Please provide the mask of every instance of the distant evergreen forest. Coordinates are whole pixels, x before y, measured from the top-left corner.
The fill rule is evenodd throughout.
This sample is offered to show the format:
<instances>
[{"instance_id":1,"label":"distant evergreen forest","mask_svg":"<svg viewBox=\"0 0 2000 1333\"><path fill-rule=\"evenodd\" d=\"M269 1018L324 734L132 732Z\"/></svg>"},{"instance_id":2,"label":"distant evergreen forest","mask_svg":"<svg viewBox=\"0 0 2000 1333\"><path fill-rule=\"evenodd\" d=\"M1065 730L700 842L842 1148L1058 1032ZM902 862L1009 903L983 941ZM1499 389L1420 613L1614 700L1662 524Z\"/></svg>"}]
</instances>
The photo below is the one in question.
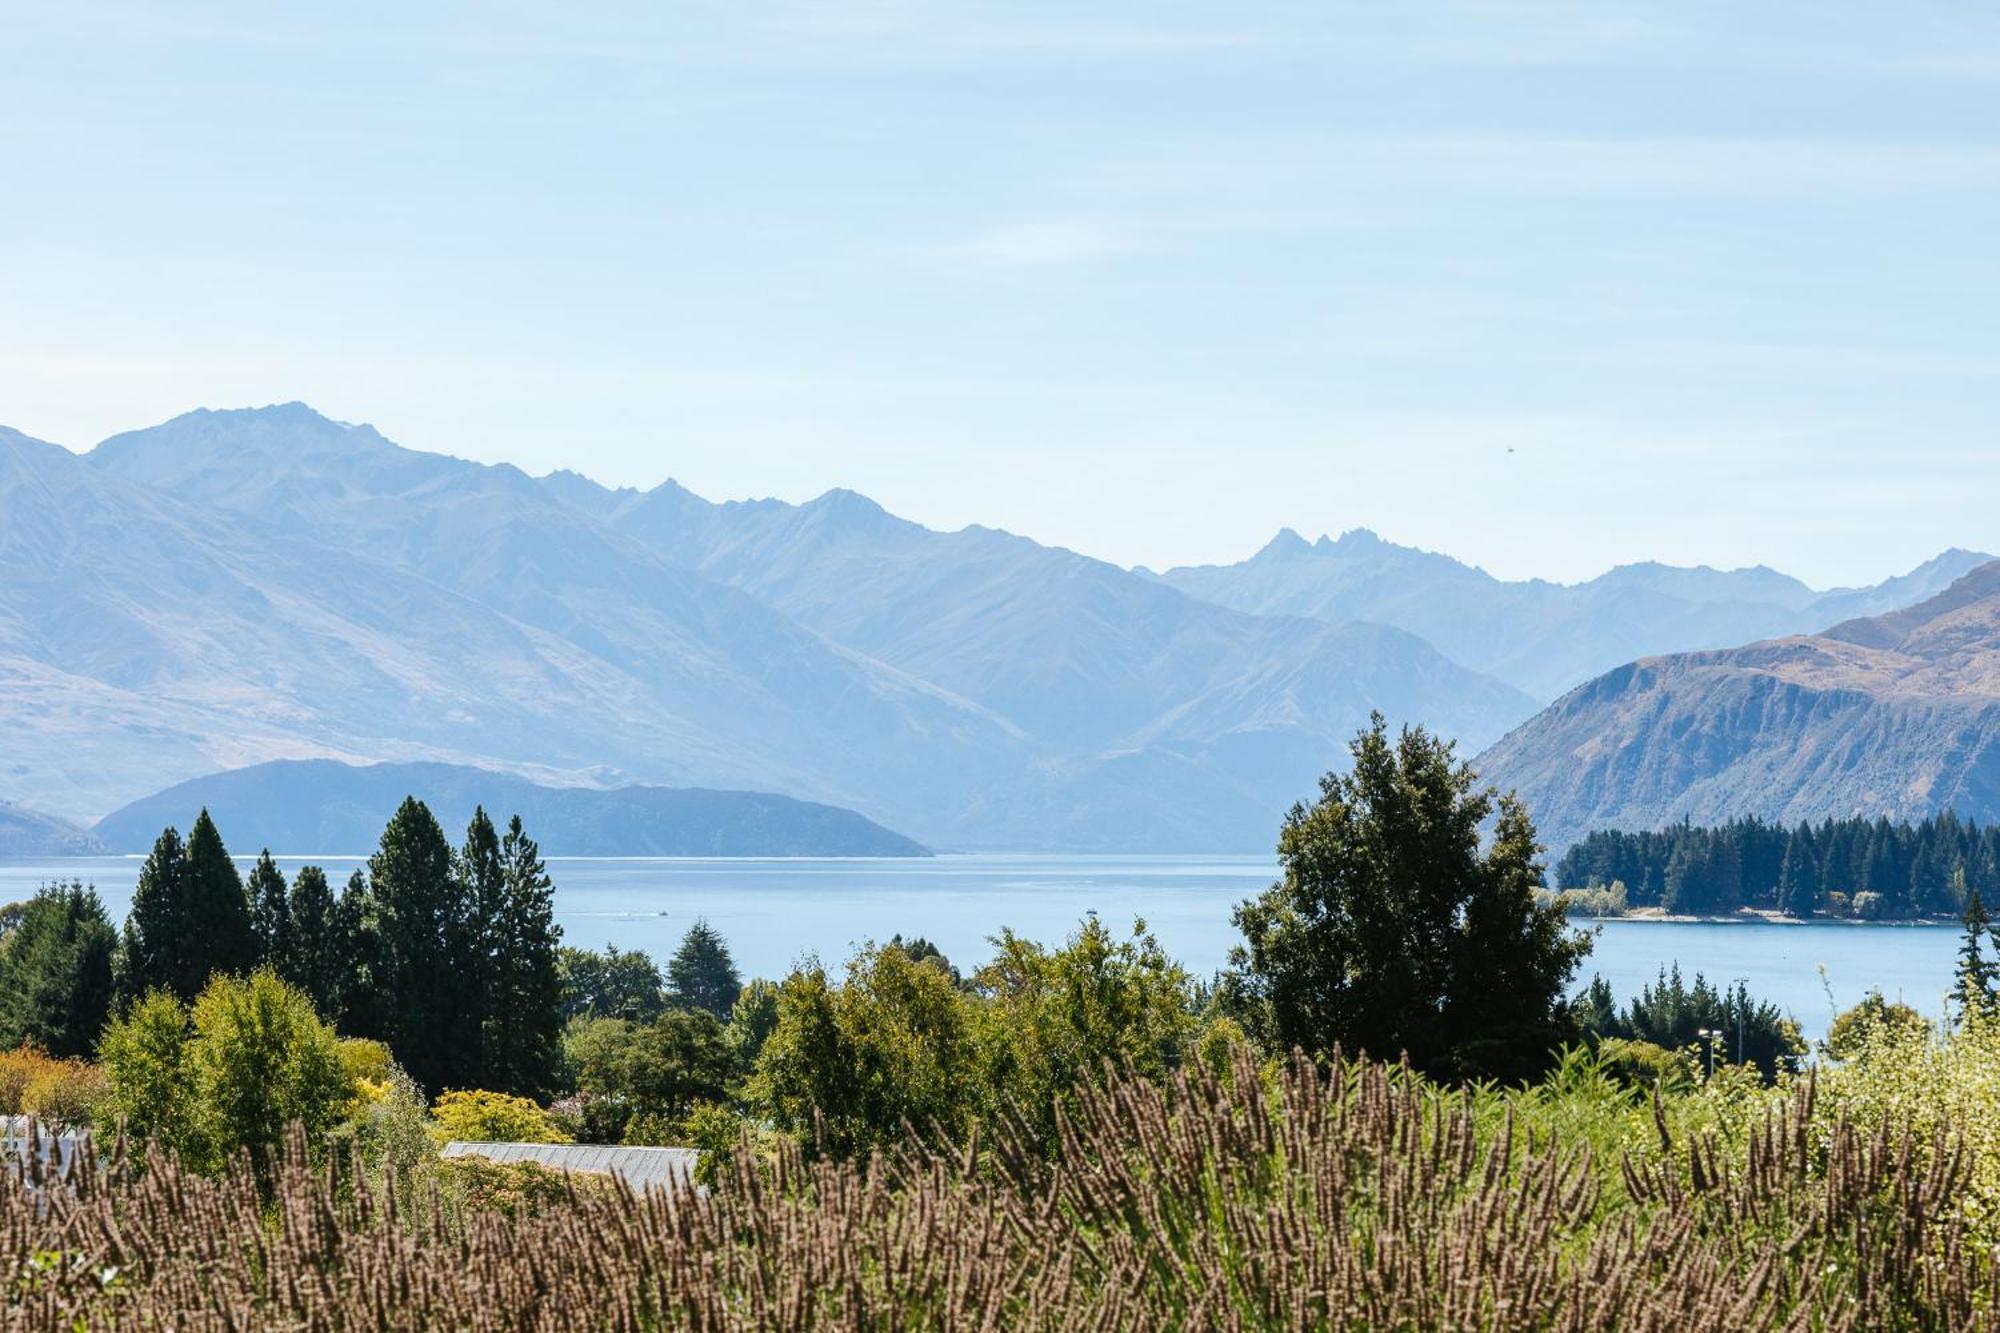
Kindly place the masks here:
<instances>
[{"instance_id":1,"label":"distant evergreen forest","mask_svg":"<svg viewBox=\"0 0 2000 1333\"><path fill-rule=\"evenodd\" d=\"M1961 915L1974 892L1988 904L2000 897L2000 824L1984 828L1949 812L1915 825L1857 818L1789 828L1750 817L1712 828L1682 824L1651 832L1598 831L1571 847L1555 868L1561 889L1591 889L1622 885L1628 906L1660 906L1673 913L1718 914L1746 907L1773 908L1795 916L1825 915L1874 919Z\"/></svg>"}]
</instances>

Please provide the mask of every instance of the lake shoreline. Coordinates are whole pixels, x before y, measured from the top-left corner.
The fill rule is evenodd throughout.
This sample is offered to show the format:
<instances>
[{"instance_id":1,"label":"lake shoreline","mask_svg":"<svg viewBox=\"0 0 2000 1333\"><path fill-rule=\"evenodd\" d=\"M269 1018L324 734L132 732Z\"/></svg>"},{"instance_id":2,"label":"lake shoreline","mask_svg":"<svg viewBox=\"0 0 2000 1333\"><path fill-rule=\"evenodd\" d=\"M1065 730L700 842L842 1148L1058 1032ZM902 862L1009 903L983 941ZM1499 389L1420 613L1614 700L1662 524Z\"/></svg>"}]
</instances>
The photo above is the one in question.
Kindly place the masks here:
<instances>
[{"instance_id":1,"label":"lake shoreline","mask_svg":"<svg viewBox=\"0 0 2000 1333\"><path fill-rule=\"evenodd\" d=\"M1568 921L1583 923L1627 922L1678 925L1727 925L1801 927L1824 925L1864 928L1877 927L1957 927L1962 924L1957 918L1945 916L1867 919L1818 916L1804 918L1783 914L1772 910L1747 908L1729 914L1685 914L1669 913L1659 908L1640 908L1616 916L1570 915Z\"/></svg>"}]
</instances>

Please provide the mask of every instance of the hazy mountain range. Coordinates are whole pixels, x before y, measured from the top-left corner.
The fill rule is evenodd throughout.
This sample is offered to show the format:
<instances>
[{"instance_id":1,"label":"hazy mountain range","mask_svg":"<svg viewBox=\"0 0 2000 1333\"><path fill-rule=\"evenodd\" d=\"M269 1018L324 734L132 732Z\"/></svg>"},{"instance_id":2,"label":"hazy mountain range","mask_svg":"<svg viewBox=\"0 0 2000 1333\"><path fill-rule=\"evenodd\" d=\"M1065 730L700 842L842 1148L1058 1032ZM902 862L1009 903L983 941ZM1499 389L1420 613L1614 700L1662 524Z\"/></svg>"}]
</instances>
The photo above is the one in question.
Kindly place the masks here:
<instances>
[{"instance_id":1,"label":"hazy mountain range","mask_svg":"<svg viewBox=\"0 0 2000 1333\"><path fill-rule=\"evenodd\" d=\"M1269 846L1282 811L1333 764L1371 708L1458 737L1469 754L1499 739L1567 685L1643 652L1742 642L1921 600L1982 558L1957 551L1879 588L1819 594L1774 572L1629 567L1579 587L1498 581L1467 565L1358 534L1310 545L1288 534L1242 565L1149 575L982 527L936 533L842 490L808 503L710 503L670 482L644 493L420 453L298 406L194 413L107 441L85 455L0 431L0 718L11 739L0 765L0 799L82 821L175 782L273 759L420 760L507 770L556 783L763 790L847 807L933 846L1053 849L1242 850Z\"/></svg>"},{"instance_id":2,"label":"hazy mountain range","mask_svg":"<svg viewBox=\"0 0 2000 1333\"><path fill-rule=\"evenodd\" d=\"M301 855L359 854L371 851L400 802L411 793L426 801L454 841L480 805L502 826L517 813L546 856L925 856L924 847L844 809L763 793L636 787L609 790L545 787L511 775L445 764L415 763L356 766L317 761L280 761L189 780L113 812L89 830L93 840L110 852L144 853L168 824L186 828L194 812L207 808L233 851L240 855L262 849Z\"/></svg>"},{"instance_id":3,"label":"hazy mountain range","mask_svg":"<svg viewBox=\"0 0 2000 1333\"><path fill-rule=\"evenodd\" d=\"M1672 651L1728 647L1759 639L1822 629L1843 620L1881 613L1928 598L1992 556L1951 549L1908 574L1868 588L1819 591L1767 567L1723 571L1648 563L1626 565L1582 584L1502 580L1445 556L1392 544L1363 529L1310 543L1287 529L1255 556L1235 565L1178 568L1156 577L1195 596L1253 613L1303 615L1333 622L1361 620L1393 625L1424 638L1449 657L1546 701L1591 677L1640 657Z\"/></svg>"},{"instance_id":4,"label":"hazy mountain range","mask_svg":"<svg viewBox=\"0 0 2000 1333\"><path fill-rule=\"evenodd\" d=\"M1702 824L1748 813L1789 822L1856 815L1919 819L1950 808L1989 822L2000 816L2000 562L1977 568L1939 595L1907 610L1845 622L1816 635L1781 638L1732 649L1647 658L1603 675L1570 693L1477 760L1484 776L1519 789L1534 810L1546 841L1559 848L1594 827L1653 828L1685 817Z\"/></svg>"}]
</instances>

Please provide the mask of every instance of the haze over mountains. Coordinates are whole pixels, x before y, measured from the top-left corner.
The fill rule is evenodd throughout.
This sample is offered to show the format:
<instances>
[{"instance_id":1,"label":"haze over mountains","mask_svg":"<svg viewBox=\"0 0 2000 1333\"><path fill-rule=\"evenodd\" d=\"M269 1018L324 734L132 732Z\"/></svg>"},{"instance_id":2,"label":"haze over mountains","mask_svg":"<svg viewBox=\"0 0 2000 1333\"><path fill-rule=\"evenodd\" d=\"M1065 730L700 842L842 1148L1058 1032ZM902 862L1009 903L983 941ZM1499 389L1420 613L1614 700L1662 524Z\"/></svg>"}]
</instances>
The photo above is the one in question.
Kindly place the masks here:
<instances>
[{"instance_id":1,"label":"haze over mountains","mask_svg":"<svg viewBox=\"0 0 2000 1333\"><path fill-rule=\"evenodd\" d=\"M1424 638L1454 660L1507 682L1544 702L1606 670L1638 658L1670 651L1728 647L1759 639L1818 630L1843 620L1880 613L1924 600L1992 556L1951 549L1911 572L1873 587L1822 592L1767 567L1723 571L1648 563L1622 566L1588 582L1568 586L1540 580L1507 582L1444 555L1392 544L1363 529L1309 543L1288 528L1256 555L1236 565L1177 568L1158 576L1164 583L1212 601L1253 613L1303 615L1334 622L1364 620L1394 625Z\"/></svg>"},{"instance_id":2,"label":"haze over mountains","mask_svg":"<svg viewBox=\"0 0 2000 1333\"><path fill-rule=\"evenodd\" d=\"M984 527L936 533L843 490L808 503L706 501L670 482L645 493L420 453L296 405L190 414L81 454L0 432L0 716L13 740L0 764L0 799L83 820L183 779L273 759L426 760L499 768L558 782L763 790L847 807L935 847L1245 851L1269 847L1281 812L1333 764L1371 709L1455 736L1469 753L1497 740L1567 684L1648 649L1722 645L1921 600L1981 558L1957 551L1879 588L1822 595L1776 573L1631 567L1582 586L1503 583L1457 562L1357 534L1312 546L1288 536L1244 564L1150 576Z\"/></svg>"},{"instance_id":3,"label":"haze over mountains","mask_svg":"<svg viewBox=\"0 0 2000 1333\"><path fill-rule=\"evenodd\" d=\"M922 846L844 809L771 794L646 787L604 789L545 787L512 775L459 766L425 763L352 766L324 760L280 761L189 780L115 811L91 828L92 839L111 852L144 853L167 825L186 827L192 812L206 808L238 855L262 848L284 855L354 855L371 850L405 795L415 794L428 803L444 828L455 833L467 825L476 806L483 806L502 828L517 813L545 856L716 856L907 857L928 855Z\"/></svg>"}]
</instances>

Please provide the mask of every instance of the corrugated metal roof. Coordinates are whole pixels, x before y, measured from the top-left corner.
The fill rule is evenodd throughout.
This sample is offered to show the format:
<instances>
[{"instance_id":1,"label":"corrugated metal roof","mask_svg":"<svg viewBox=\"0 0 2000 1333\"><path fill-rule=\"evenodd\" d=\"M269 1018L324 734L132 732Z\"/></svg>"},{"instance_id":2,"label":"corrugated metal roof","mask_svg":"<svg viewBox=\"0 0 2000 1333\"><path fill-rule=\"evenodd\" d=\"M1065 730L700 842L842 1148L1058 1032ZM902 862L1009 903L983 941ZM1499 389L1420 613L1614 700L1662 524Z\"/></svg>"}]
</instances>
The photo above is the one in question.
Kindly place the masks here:
<instances>
[{"instance_id":1,"label":"corrugated metal roof","mask_svg":"<svg viewBox=\"0 0 2000 1333\"><path fill-rule=\"evenodd\" d=\"M474 1156L500 1162L531 1161L554 1169L616 1175L635 1188L676 1188L690 1185L700 1154L696 1149L582 1144L576 1145L451 1141L441 1150L445 1158Z\"/></svg>"}]
</instances>

